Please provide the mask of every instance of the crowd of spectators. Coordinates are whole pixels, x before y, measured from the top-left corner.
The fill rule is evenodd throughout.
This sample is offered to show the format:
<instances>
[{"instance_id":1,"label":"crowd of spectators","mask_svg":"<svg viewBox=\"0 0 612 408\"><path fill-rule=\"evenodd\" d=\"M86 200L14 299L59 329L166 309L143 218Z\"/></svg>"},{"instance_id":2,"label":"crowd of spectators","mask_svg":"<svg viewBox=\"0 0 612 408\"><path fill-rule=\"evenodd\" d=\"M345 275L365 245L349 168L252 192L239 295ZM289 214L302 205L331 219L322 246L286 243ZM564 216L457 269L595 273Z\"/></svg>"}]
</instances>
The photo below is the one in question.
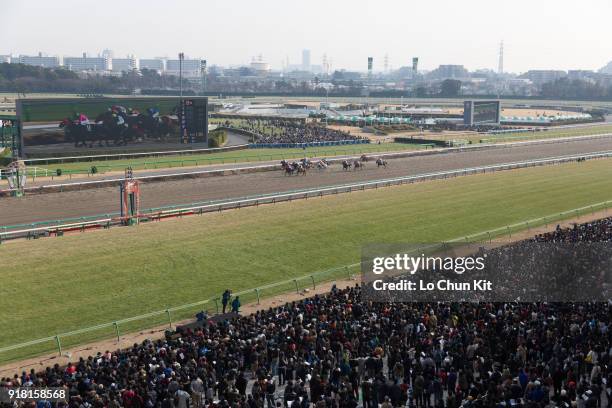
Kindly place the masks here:
<instances>
[{"instance_id":1,"label":"crowd of spectators","mask_svg":"<svg viewBox=\"0 0 612 408\"><path fill-rule=\"evenodd\" d=\"M542 242L612 242L612 218L606 218L582 224L576 224L571 228L560 228L559 226L552 232L541 234L535 237L535 241Z\"/></svg>"},{"instance_id":2,"label":"crowd of spectators","mask_svg":"<svg viewBox=\"0 0 612 408\"><path fill-rule=\"evenodd\" d=\"M340 290L334 287L330 293L305 299L245 316L217 321L208 320L199 327L169 334L163 339L146 341L124 350L109 351L76 361L63 367L57 364L42 371L33 370L0 380L3 387L62 386L69 388L69 402L57 405L77 408L126 407L130 408L151 407L171 408L292 406L297 407L393 407L408 406L421 408L496 407L565 407L586 408L611 407L612 357L610 322L611 304L607 303L376 303L364 301L361 285ZM538 236L538 240L578 241L591 239L612 240L611 218Z\"/></svg>"},{"instance_id":3,"label":"crowd of spectators","mask_svg":"<svg viewBox=\"0 0 612 408\"><path fill-rule=\"evenodd\" d=\"M226 125L253 133L259 135L255 143L278 144L294 144L324 142L333 142L361 140L362 138L343 131L337 130L322 126L316 123L306 123L302 121L282 119L245 119L235 123L227 121Z\"/></svg>"}]
</instances>

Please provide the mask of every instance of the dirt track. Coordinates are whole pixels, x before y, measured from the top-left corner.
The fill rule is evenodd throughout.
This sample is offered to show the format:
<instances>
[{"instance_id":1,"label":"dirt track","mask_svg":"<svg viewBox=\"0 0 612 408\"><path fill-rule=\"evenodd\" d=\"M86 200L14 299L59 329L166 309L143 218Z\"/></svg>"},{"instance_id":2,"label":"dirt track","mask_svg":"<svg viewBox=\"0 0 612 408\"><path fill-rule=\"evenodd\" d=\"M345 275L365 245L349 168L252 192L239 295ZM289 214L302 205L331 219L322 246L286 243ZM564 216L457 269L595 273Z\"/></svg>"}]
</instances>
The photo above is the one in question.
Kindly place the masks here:
<instances>
[{"instance_id":1,"label":"dirt track","mask_svg":"<svg viewBox=\"0 0 612 408\"><path fill-rule=\"evenodd\" d=\"M338 164L324 171L313 170L306 176L285 176L280 172L267 172L200 179L189 179L159 183L149 183L141 185L142 208L146 208L177 204L185 204L201 201L232 198L297 189L418 174L430 172L548 157L612 150L612 138L552 144L547 144L480 151L454 153L390 160L388 169L378 168L371 161L364 170L344 172ZM0 199L0 226L102 214L116 212L119 207L119 193L117 188L102 188L100 189L29 196L21 199L11 198Z\"/></svg>"}]
</instances>

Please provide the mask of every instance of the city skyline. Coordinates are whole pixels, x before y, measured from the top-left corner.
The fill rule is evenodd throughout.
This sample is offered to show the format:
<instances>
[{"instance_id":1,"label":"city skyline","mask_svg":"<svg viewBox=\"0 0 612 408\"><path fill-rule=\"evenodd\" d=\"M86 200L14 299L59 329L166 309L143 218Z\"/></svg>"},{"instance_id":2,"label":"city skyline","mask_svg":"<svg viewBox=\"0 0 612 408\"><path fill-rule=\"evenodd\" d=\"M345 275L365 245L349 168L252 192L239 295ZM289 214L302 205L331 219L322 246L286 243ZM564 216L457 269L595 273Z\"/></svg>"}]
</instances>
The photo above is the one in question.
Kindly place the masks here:
<instances>
[{"instance_id":1,"label":"city skyline","mask_svg":"<svg viewBox=\"0 0 612 408\"><path fill-rule=\"evenodd\" d=\"M131 53L124 55L116 55L111 49L105 49L97 53L83 51L80 55L63 55L44 52L40 51L34 54L15 53L9 54L0 54L0 57L12 57L11 61L24 63L27 65L42 66L46 65L28 61L39 58L55 58L58 63L48 67L60 66L67 67L71 64L66 60L87 58L92 60L103 58L108 58L107 68L102 67L97 70L114 70L114 62L120 61L124 65L128 60L135 62L131 69L149 68L167 72L165 68L153 68L142 65L141 61L157 61L164 64L168 61L178 61L178 56L141 56ZM323 54L321 63L313 63L310 58L305 62L304 57L299 61L292 61L287 58L277 66L266 61L261 54L251 58L249 63L226 65L216 64L203 57L196 57L185 55L185 61L197 61L199 65L202 61L206 61L209 67L216 66L225 69L232 69L244 67L252 68L254 64L262 64L271 65L271 71L279 72L306 71L317 73L326 73L330 74L336 71L349 71L363 73L368 73L367 65L353 70L340 67L331 66L329 55ZM463 64L441 64L435 67L427 69L421 69L419 64L419 72L432 72L444 67L458 67L472 73L487 72L498 74L523 75L533 71L580 72L592 72L596 73L606 69L612 64L612 60L603 66L593 69L553 69L549 68L535 69L529 69L523 72L512 72L504 69L500 71L500 66L498 61L498 67L490 67L470 69ZM410 65L394 66L383 59L382 64L374 58L374 68L372 72L381 74L395 72L401 68L410 68ZM303 49L302 54L307 51L310 55L311 50ZM324 67L332 67L327 72ZM109 52L113 56L104 55ZM28 62L21 62L22 58Z\"/></svg>"},{"instance_id":2,"label":"city skyline","mask_svg":"<svg viewBox=\"0 0 612 408\"><path fill-rule=\"evenodd\" d=\"M172 58L179 52L206 59L210 65L233 66L248 65L253 57L260 55L278 71L289 58L291 64L301 64L303 49L311 50L311 65L321 65L324 54L333 61L333 69L365 71L368 56L374 56L374 71L382 71L385 54L389 56L389 65L396 69L402 66L411 66L411 57L419 57L421 68L431 70L442 64L460 64L472 71L479 69L497 70L499 43L504 40L504 67L506 72L522 73L532 69L598 70L612 60L612 51L605 41L596 40L612 36L612 29L605 22L605 16L612 13L612 5L602 0L592 0L589 7L564 7L570 2L545 0L536 4L518 0L511 7L478 0L459 5L447 0L407 5L392 1L382 1L375 6L341 0L330 4L317 0L287 8L276 0L260 3L241 2L241 8L215 0L204 3L183 1L172 7L160 1L126 3L117 17L117 10L94 3L66 0L50 3L34 0L19 1L7 0L3 6L5 16L9 16L0 28L0 38L10 40L0 43L0 54L36 55L40 51L53 55L78 56L84 51L95 53L111 48L117 57L135 54L139 59L160 56ZM87 10L83 18L70 18L70 24L58 24L71 9ZM96 30L90 30L91 19L96 21ZM422 19L412 18L416 14L423 15Z\"/></svg>"}]
</instances>

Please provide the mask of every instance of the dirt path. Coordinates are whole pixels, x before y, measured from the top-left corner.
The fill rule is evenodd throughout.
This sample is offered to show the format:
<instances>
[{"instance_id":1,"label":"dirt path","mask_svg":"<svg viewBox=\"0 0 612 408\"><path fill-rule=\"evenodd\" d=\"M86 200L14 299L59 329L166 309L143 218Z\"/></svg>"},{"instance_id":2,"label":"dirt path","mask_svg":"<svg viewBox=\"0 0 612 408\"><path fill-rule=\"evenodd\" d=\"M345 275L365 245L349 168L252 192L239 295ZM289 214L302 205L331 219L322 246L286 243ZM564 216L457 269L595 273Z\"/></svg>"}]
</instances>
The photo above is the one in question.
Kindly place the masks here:
<instances>
[{"instance_id":1,"label":"dirt path","mask_svg":"<svg viewBox=\"0 0 612 408\"><path fill-rule=\"evenodd\" d=\"M141 209L222 199L231 199L260 194L273 193L293 190L412 175L441 171L566 155L612 150L612 137L555 144L546 144L506 148L484 151L470 151L449 153L432 156L422 156L403 158L390 160L388 168L379 168L373 163L367 163L365 170L355 171L343 171L340 165L335 165L324 171L311 170L306 176L286 176L280 171L255 173L198 179L185 179L154 183L141 184ZM110 187L97 189L27 196L23 198L0 198L0 226L97 215L117 212L119 208L118 188Z\"/></svg>"},{"instance_id":2,"label":"dirt path","mask_svg":"<svg viewBox=\"0 0 612 408\"><path fill-rule=\"evenodd\" d=\"M6 364L0 367L0 376L5 376L34 368L41 369L46 366L56 364L64 365L81 357L85 357L109 350L123 349L131 346L135 343L140 343L147 339L155 339L162 338L168 326L164 325L123 335L118 343L114 338L63 350L65 354L60 357L57 353L53 353L29 359ZM299 294L293 292L262 299L260 304L252 303L242 306L241 315L247 315L259 310L263 310L290 302L302 299L306 297L329 292L334 283L341 288L358 283L361 277L357 274L353 280L340 280L319 284L317 288L304 291ZM547 232L554 231L557 225L564 227L571 227L575 224L580 224L612 216L612 210L607 209L580 216L515 233L510 236L501 236L491 241L495 247L523 240ZM176 325L184 325L193 322L193 319L187 319L176 323Z\"/></svg>"}]
</instances>

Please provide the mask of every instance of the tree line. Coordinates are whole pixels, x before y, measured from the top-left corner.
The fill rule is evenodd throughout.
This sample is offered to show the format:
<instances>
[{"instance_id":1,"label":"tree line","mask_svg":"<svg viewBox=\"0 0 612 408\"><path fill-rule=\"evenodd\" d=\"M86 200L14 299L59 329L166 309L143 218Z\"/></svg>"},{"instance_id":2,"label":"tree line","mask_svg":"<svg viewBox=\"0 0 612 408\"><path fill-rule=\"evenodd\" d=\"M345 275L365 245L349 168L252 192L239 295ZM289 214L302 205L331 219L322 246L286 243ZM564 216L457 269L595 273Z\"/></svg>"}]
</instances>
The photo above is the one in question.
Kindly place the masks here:
<instances>
[{"instance_id":1,"label":"tree line","mask_svg":"<svg viewBox=\"0 0 612 408\"><path fill-rule=\"evenodd\" d=\"M179 87L179 77L171 75L161 75L155 70L144 69L113 76L104 76L93 73L76 73L63 68L46 68L20 64L0 63L0 92L28 93L42 92L104 94L132 94L138 90L141 94L160 95L177 95ZM207 78L206 92L204 92L200 81L183 80L183 91L185 95L205 94L210 95L228 95L327 96L353 97L366 96L363 83L358 80L332 76L332 89L323 88L316 77L313 83L306 81L277 80L244 81L227 78L211 73ZM612 100L612 83L563 78L543 84L536 98L580 100ZM462 82L454 79L447 79L441 82L417 84L412 90L390 89L369 90L366 95L376 97L470 97L461 93Z\"/></svg>"},{"instance_id":2,"label":"tree line","mask_svg":"<svg viewBox=\"0 0 612 408\"><path fill-rule=\"evenodd\" d=\"M604 82L594 82L576 79L561 78L554 81L543 84L541 91L541 96L547 98L563 99L602 100L612 100L612 82L607 84Z\"/></svg>"},{"instance_id":3,"label":"tree line","mask_svg":"<svg viewBox=\"0 0 612 408\"><path fill-rule=\"evenodd\" d=\"M174 76L163 76L154 70L143 69L138 72L123 73L118 76L104 76L93 73L78 74L62 67L54 68L46 68L22 64L0 63L0 92L7 92L23 93L38 92L87 93L100 94L104 93L123 94L131 94L137 89L157 88L162 89L179 89L179 79Z\"/></svg>"}]
</instances>

